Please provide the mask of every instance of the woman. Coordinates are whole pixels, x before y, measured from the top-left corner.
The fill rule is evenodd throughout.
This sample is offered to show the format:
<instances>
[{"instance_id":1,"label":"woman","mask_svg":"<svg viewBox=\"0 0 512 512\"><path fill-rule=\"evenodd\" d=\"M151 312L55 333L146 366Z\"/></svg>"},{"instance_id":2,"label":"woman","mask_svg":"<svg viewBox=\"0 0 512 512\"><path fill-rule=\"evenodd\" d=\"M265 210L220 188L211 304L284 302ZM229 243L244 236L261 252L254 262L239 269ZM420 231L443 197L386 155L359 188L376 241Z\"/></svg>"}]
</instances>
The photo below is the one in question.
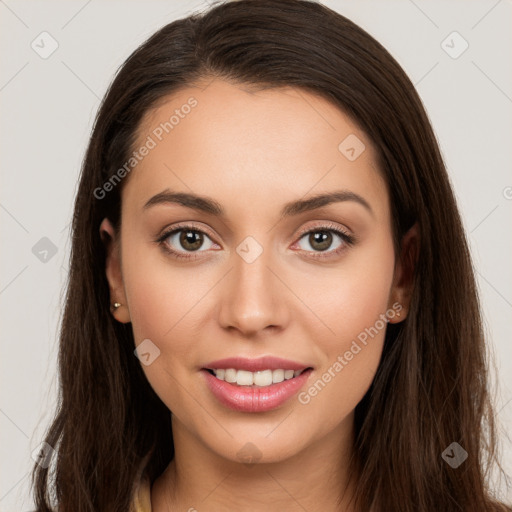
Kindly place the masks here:
<instances>
[{"instance_id":1,"label":"woman","mask_svg":"<svg viewBox=\"0 0 512 512\"><path fill-rule=\"evenodd\" d=\"M402 69L380 44L349 20L319 4L297 0L239 0L164 26L128 58L110 87L100 109L85 158L75 205L70 275L60 341L61 404L45 441L57 450L53 483L48 469L36 465L33 474L37 510L51 511L50 493L55 488L57 510L89 511L246 510L421 511L485 511L512 510L491 497L485 471L496 463L494 415L488 393L484 338L472 265L460 217L440 152L420 99Z\"/></svg>"}]
</instances>

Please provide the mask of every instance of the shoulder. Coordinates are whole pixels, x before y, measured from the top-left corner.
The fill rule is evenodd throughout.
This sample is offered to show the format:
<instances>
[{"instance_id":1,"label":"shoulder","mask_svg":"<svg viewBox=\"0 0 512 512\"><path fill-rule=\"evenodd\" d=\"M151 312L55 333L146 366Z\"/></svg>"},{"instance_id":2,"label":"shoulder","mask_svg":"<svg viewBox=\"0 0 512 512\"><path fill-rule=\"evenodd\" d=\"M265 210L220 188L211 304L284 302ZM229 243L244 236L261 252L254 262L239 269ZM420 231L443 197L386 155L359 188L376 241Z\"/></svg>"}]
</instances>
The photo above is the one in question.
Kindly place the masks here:
<instances>
[{"instance_id":1,"label":"shoulder","mask_svg":"<svg viewBox=\"0 0 512 512\"><path fill-rule=\"evenodd\" d=\"M148 475L143 474L139 481L135 483L135 488L133 496L132 508L130 512L151 512L151 485Z\"/></svg>"},{"instance_id":2,"label":"shoulder","mask_svg":"<svg viewBox=\"0 0 512 512\"><path fill-rule=\"evenodd\" d=\"M129 512L152 512L151 499L151 482L148 474L146 470L150 455L149 453L141 462L137 472L133 486L131 507Z\"/></svg>"}]
</instances>

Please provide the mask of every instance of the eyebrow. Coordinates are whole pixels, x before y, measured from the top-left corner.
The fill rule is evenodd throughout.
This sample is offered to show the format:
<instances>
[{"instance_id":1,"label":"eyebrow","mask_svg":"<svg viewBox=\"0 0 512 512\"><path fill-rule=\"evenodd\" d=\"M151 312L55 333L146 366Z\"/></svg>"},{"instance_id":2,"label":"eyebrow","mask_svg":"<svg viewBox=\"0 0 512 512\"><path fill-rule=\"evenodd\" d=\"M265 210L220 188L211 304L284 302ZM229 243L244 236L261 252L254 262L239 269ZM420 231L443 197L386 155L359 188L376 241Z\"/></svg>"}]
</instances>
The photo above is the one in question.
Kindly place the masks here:
<instances>
[{"instance_id":1,"label":"eyebrow","mask_svg":"<svg viewBox=\"0 0 512 512\"><path fill-rule=\"evenodd\" d=\"M369 203L361 196L351 191L345 190L339 190L331 192L320 194L311 197L290 202L283 207L280 213L280 218L295 216L308 211L315 210L333 203L351 201L358 203L368 210L373 217L374 213ZM219 203L211 198L191 193L175 192L166 189L152 197L144 204L143 210L146 210L154 206L162 204L177 204L209 214L220 217L225 217L225 211Z\"/></svg>"}]
</instances>

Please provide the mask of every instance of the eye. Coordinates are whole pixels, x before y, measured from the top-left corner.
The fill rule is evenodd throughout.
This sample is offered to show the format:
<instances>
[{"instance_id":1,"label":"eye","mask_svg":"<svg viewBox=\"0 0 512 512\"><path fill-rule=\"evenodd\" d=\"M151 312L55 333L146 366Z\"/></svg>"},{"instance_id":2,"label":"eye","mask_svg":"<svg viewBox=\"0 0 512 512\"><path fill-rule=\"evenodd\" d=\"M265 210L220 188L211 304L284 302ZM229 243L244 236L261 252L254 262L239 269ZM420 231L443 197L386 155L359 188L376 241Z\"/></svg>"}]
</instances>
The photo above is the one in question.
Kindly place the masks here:
<instances>
[{"instance_id":1,"label":"eye","mask_svg":"<svg viewBox=\"0 0 512 512\"><path fill-rule=\"evenodd\" d=\"M354 235L348 233L333 224L316 226L301 233L300 238L296 243L302 251L310 253L312 257L320 259L334 257L356 243L357 239ZM218 244L214 243L208 233L192 225L178 225L166 231L156 240L166 252L176 259L195 259L199 256L193 253L205 252L213 247L219 248ZM336 243L333 249L333 242Z\"/></svg>"},{"instance_id":2,"label":"eye","mask_svg":"<svg viewBox=\"0 0 512 512\"><path fill-rule=\"evenodd\" d=\"M167 252L171 253L174 257L186 259L194 258L194 255L186 253L202 252L206 252L199 249L209 249L215 245L209 236L206 232L193 226L187 225L179 225L166 232L156 240L162 245Z\"/></svg>"},{"instance_id":3,"label":"eye","mask_svg":"<svg viewBox=\"0 0 512 512\"><path fill-rule=\"evenodd\" d=\"M297 243L300 249L310 252L317 253L312 256L321 258L335 256L356 242L355 237L352 235L331 224L327 225L317 226L303 233ZM333 248L333 243L335 243Z\"/></svg>"}]
</instances>

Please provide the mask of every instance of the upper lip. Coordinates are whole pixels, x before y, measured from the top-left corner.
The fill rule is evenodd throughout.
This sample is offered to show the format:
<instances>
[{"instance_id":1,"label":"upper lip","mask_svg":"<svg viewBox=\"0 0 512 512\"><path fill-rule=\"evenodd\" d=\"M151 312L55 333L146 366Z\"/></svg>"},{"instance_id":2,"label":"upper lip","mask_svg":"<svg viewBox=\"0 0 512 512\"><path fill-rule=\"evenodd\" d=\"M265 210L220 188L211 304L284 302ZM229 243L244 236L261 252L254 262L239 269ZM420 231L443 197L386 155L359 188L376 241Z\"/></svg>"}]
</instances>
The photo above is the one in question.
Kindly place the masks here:
<instances>
[{"instance_id":1,"label":"upper lip","mask_svg":"<svg viewBox=\"0 0 512 512\"><path fill-rule=\"evenodd\" d=\"M277 369L292 370L303 370L312 366L310 365L294 361L271 356L264 356L256 359L251 359L240 357L231 357L210 362L203 368L210 369L224 369L233 368L239 370L244 370L254 372L268 369L273 370Z\"/></svg>"}]
</instances>

